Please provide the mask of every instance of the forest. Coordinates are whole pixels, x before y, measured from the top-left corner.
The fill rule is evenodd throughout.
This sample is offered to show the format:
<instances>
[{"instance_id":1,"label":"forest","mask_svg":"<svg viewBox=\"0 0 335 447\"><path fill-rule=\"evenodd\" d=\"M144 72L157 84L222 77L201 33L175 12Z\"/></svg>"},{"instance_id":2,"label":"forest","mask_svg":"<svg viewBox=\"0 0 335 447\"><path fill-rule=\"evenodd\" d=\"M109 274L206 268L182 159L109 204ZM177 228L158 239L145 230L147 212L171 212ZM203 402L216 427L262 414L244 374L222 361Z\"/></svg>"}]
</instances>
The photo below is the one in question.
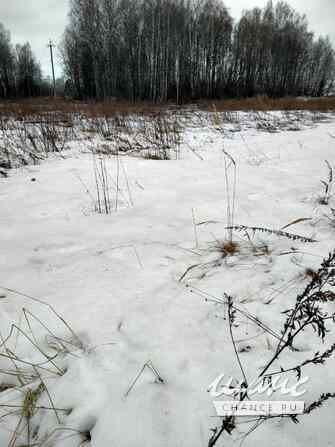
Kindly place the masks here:
<instances>
[{"instance_id":1,"label":"forest","mask_svg":"<svg viewBox=\"0 0 335 447\"><path fill-rule=\"evenodd\" d=\"M335 54L329 38L315 36L309 28L306 16L299 14L286 2L280 1L274 5L270 0L264 8L245 10L238 21L234 21L224 3L219 0L71 0L68 21L59 49L63 65L66 95L79 99L98 99L121 98L133 101L145 100L156 103L172 101L178 104L203 98L211 99L252 97L258 95L266 95L270 97L297 96L319 97L333 92L335 75ZM28 44L13 49L8 32L1 25L0 32L0 97L37 95L43 92L41 72Z\"/></svg>"},{"instance_id":2,"label":"forest","mask_svg":"<svg viewBox=\"0 0 335 447\"><path fill-rule=\"evenodd\" d=\"M11 42L10 32L0 22L0 98L26 97L41 96L49 93L47 82L43 79L40 65L37 61L28 42L22 45L17 44L14 48Z\"/></svg>"},{"instance_id":3,"label":"forest","mask_svg":"<svg viewBox=\"0 0 335 447\"><path fill-rule=\"evenodd\" d=\"M236 25L223 2L216 0L72 0L68 26L65 32L62 50L66 78L71 81L74 94L78 97L92 97L100 99L111 97L121 97L133 100L149 100L157 103L172 100L178 102L200 98L242 97L264 94L275 97L286 95L322 96L330 90L334 76L334 52L327 38L315 38L309 29L306 17L296 13L286 2L280 2L275 5L270 1L264 9L255 8L244 12Z\"/></svg>"}]
</instances>

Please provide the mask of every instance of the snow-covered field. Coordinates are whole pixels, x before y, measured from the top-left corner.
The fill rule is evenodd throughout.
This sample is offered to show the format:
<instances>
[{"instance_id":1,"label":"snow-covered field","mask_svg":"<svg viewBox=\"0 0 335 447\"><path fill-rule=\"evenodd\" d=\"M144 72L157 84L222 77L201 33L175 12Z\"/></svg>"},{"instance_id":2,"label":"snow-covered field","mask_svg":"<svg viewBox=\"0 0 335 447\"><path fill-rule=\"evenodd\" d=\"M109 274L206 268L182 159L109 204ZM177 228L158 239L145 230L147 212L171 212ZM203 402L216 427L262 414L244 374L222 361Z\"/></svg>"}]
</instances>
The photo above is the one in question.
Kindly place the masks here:
<instances>
[{"instance_id":1,"label":"snow-covered field","mask_svg":"<svg viewBox=\"0 0 335 447\"><path fill-rule=\"evenodd\" d=\"M281 313L294 306L294 302L322 261L334 247L335 225L331 223L332 197L327 205L320 204L325 189L319 180L326 180L329 172L325 160L335 165L335 118L330 115L322 122L301 126L300 131L286 130L271 133L258 128L249 114L238 114L234 122L223 123L219 130L210 124L185 119L179 158L175 160L153 160L131 155L110 155L105 162L111 181L119 182L118 205L114 211L115 191L111 193L112 213L107 215L94 211L95 181L91 149L99 143L99 136L72 141L61 157L50 157L39 164L11 170L8 178L0 178L0 297L2 351L0 383L22 385L0 393L0 446L24 446L30 437L30 445L68 447L87 445L95 447L206 447L211 434L210 429L220 425L208 387L219 374L242 378L231 341L226 306L219 303L225 293L232 296L237 306L257 317L278 334L286 317ZM231 436L223 435L216 446L261 446L274 447L335 446L334 401L330 400L312 414L299 417L299 426L288 419L269 419L245 438L253 423L241 423ZM254 379L273 354L277 340L242 316L237 314L233 331L247 378ZM236 191L234 224L279 229L299 219L285 230L317 241L309 243L265 233L235 232L233 236L239 250L225 257L219 248L227 237L227 173L231 195L233 170L224 152L231 154L236 163ZM303 398L308 405L323 393L335 392L335 362L331 357L325 365L307 366L302 373L309 378ZM297 342L297 352L288 352L277 366L289 367L302 362L333 343L333 332L327 334L324 346L313 332L307 331ZM21 407L27 388L35 388L25 374L28 370L48 390L38 394L38 406L32 414L22 416ZM63 317L76 336L62 322L49 307L28 297L42 300ZM17 325L7 340L13 322ZM56 356L54 360L46 359L45 354ZM64 367L66 374L56 374Z\"/></svg>"}]
</instances>

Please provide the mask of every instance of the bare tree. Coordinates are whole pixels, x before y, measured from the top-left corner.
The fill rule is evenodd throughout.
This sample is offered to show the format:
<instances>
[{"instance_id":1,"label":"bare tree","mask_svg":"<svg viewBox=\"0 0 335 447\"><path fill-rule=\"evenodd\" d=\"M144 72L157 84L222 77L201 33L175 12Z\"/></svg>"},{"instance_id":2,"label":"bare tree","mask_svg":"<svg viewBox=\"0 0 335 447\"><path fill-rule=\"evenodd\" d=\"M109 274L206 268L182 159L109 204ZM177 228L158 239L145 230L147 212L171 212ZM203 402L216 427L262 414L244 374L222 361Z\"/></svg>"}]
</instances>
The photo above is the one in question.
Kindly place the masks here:
<instances>
[{"instance_id":1,"label":"bare tree","mask_svg":"<svg viewBox=\"0 0 335 447\"><path fill-rule=\"evenodd\" d=\"M272 96L295 95L323 95L331 88L334 77L334 52L328 39L315 40L308 28L306 17L299 14L284 1L280 1L274 6L270 0L263 9L255 8L244 12L240 20L235 24L221 0L71 0L70 22L65 32L62 49L65 72L79 97L92 97L100 99L110 97L121 97L133 100L148 99L153 102L164 102L173 98L177 103L187 100L199 98L218 98L226 96L250 96L258 94L266 94Z\"/></svg>"}]
</instances>

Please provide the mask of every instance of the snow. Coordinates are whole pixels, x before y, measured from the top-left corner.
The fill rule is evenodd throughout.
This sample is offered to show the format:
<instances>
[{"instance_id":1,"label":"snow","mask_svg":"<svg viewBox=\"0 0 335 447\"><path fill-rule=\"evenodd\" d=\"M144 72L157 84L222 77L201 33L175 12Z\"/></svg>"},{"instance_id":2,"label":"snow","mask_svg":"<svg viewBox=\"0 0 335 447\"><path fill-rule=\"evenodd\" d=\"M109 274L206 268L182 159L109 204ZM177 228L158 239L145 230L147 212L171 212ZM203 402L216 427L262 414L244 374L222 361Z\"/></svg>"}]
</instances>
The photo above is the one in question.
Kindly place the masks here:
<instances>
[{"instance_id":1,"label":"snow","mask_svg":"<svg viewBox=\"0 0 335 447\"><path fill-rule=\"evenodd\" d=\"M334 229L325 216L330 208L319 203L322 187L319 181L327 177L326 159L334 165L334 117L329 115L321 122L298 123L299 131L285 130L270 133L258 128L252 114L237 114L234 122L224 124L224 134L210 124L204 112L201 121L184 118L183 142L179 159L166 161L145 159L134 155L121 156L125 169L120 180L125 197L127 180L134 205L121 202L117 211L104 215L96 213L87 189L94 195L95 190L91 147L101 143L98 136L89 139L82 131L82 137L73 141L63 157L51 157L37 165L12 170L7 179L0 179L0 220L1 230L0 285L42 300L52 306L68 323L83 342L85 349L72 345L71 353L60 356L60 363L67 371L62 377L50 374L44 378L55 407L68 410L59 412L59 422L54 411L41 410L32 418L32 427L39 428L38 439L49 439L43 445L70 447L80 445L81 432L90 431L92 447L116 446L121 447L205 447L212 429L218 424L208 387L219 374L241 378L229 335L225 307L200 296L202 292L220 299L227 292L242 309L254 314L274 330L279 331L284 320L282 312L293 305L296 295L307 283L306 268L316 269L334 245ZM301 416L299 427L287 420L269 420L244 440L243 446L273 446L334 445L334 402L329 401L311 416ZM241 250L225 259L214 247L226 237L226 193L223 149L233 156L237 165L237 184L235 224L279 229L296 219L310 218L285 230L314 239L316 243L305 243L262 233L256 233L252 243L257 247L267 247L267 254L255 255L243 233L234 233ZM62 339L73 341L73 335L46 305L1 288L1 337L7 337L12 321L29 331L20 309L27 308ZM234 329L247 375L254 378L273 352L275 341L242 318ZM334 360L330 359L326 366L307 367L305 372L310 378L305 399L309 403L325 392L334 392ZM307 333L299 342L299 353L286 353L285 365L294 365L324 348L313 333ZM19 416L13 416L0 420L0 445L8 445ZM44 358L22 336L16 348L22 358L37 362ZM44 329L34 321L34 334L46 353L51 351ZM239 445L246 427L242 424L232 437L225 437L217 445ZM22 396L16 388L0 393L0 403L19 402ZM106 161L111 177L116 179L118 159L112 155ZM163 381L147 366L129 392L129 387L144 365L150 361ZM51 406L48 396L43 392L40 405ZM9 368L9 359L1 358L0 369ZM197 223L207 222L196 227L198 242L195 238L192 212ZM11 383L8 375L0 374L0 382ZM280 113L273 113L273 119L280 119ZM198 264L185 275L186 269Z\"/></svg>"}]
</instances>

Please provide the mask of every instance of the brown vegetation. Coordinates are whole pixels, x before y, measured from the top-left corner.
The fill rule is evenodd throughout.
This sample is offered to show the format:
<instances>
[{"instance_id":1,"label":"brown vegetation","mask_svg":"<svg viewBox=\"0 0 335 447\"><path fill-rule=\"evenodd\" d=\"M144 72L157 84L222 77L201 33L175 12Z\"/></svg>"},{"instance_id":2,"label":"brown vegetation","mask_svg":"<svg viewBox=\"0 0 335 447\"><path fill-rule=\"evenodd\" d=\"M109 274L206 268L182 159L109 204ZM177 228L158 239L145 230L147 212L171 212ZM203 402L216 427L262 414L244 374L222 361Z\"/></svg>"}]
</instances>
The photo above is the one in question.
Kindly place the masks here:
<instances>
[{"instance_id":1,"label":"brown vegetation","mask_svg":"<svg viewBox=\"0 0 335 447\"><path fill-rule=\"evenodd\" d=\"M308 98L301 98L287 97L274 99L267 96L258 96L254 97L241 99L226 99L215 101L200 101L198 105L202 109L213 110L214 107L218 112L225 111L259 111L304 110L317 111L322 112L335 111L335 96L323 97L306 99Z\"/></svg>"},{"instance_id":2,"label":"brown vegetation","mask_svg":"<svg viewBox=\"0 0 335 447\"><path fill-rule=\"evenodd\" d=\"M67 114L78 113L82 113L89 117L111 116L115 114L147 114L158 113L163 110L173 109L181 107L194 107L199 110L223 112L226 111L263 111L298 110L326 112L335 112L335 96L308 99L290 97L275 99L264 96L257 96L257 97L238 99L225 99L213 101L209 101L203 100L178 106L172 103L167 103L163 105L155 105L148 102L133 102L122 100L112 100L103 102L70 100L62 98L46 98L24 99L18 101L6 101L0 102L0 113L13 114L18 117L23 117L30 116L42 113L58 111Z\"/></svg>"}]
</instances>

